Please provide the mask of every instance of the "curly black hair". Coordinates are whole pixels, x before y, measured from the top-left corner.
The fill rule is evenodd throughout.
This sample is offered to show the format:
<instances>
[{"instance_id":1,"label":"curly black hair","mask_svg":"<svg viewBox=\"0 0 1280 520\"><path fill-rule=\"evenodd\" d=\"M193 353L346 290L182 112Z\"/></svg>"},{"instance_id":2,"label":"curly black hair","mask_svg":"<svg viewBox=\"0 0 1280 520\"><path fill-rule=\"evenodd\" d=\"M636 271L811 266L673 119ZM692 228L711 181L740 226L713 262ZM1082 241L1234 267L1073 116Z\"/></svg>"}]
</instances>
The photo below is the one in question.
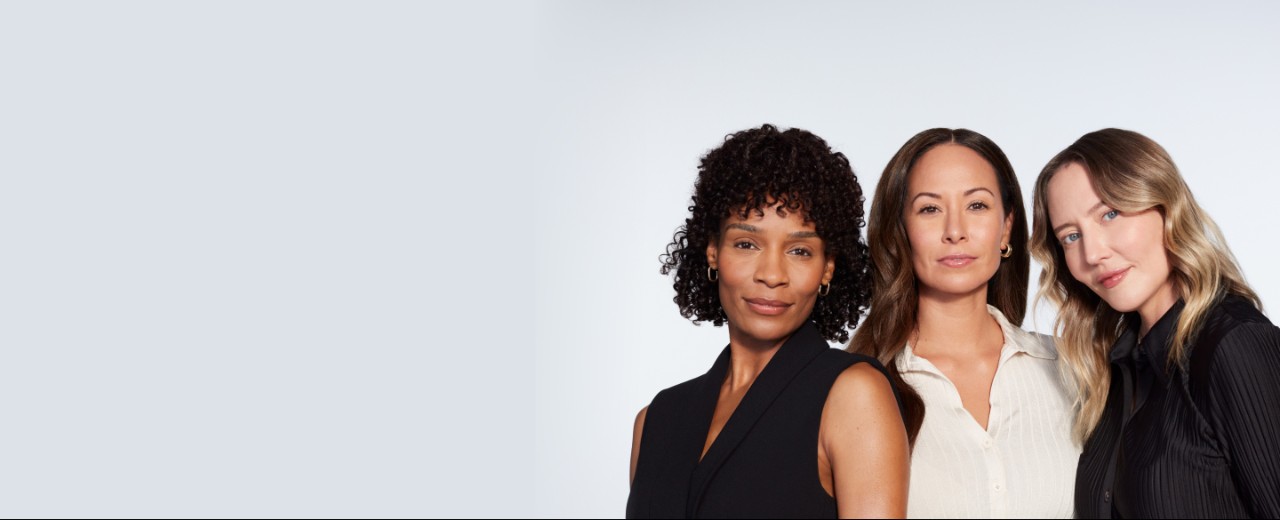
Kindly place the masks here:
<instances>
[{"instance_id":1,"label":"curly black hair","mask_svg":"<svg viewBox=\"0 0 1280 520\"><path fill-rule=\"evenodd\" d=\"M818 298L811 317L827 341L847 342L849 328L856 326L870 301L872 287L867 246L860 232L865 225L863 192L845 155L832 150L823 139L803 129L780 130L768 124L727 136L723 145L709 152L701 159L689 216L675 234L662 258L661 274L674 273L675 301L684 317L696 322L708 321L721 327L728 319L720 302L717 283L708 279L707 246L717 235L724 220L735 211L743 218L753 211L762 216L764 208L778 204L779 217L797 210L807 222L812 222L825 245L825 254L835 257L835 270L828 294Z\"/></svg>"}]
</instances>

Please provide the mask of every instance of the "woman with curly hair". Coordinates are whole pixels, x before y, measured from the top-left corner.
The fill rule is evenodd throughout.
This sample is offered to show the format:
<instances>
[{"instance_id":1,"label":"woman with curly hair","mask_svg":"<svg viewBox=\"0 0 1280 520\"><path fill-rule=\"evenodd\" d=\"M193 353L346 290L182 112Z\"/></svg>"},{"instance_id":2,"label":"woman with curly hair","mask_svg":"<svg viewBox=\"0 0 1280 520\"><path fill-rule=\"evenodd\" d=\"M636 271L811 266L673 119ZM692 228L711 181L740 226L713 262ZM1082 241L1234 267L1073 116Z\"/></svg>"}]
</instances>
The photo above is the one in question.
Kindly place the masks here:
<instances>
[{"instance_id":1,"label":"woman with curly hair","mask_svg":"<svg viewBox=\"0 0 1280 520\"><path fill-rule=\"evenodd\" d=\"M868 231L875 288L870 313L852 341L849 350L877 358L887 366L902 396L912 445L908 518L1071 518L1071 490L1079 448L1070 438L1072 392L1062 376L1052 339L1022 330L1028 287L1027 225L1017 176L1003 152L993 141L971 130L936 128L915 135L893 156L878 183Z\"/></svg>"},{"instance_id":2,"label":"woman with curly hair","mask_svg":"<svg viewBox=\"0 0 1280 520\"><path fill-rule=\"evenodd\" d=\"M729 343L706 374L660 392L636 418L631 463L632 488L627 507L627 517L898 517L905 512L909 446L895 394L882 366L873 359L829 348L827 341L845 341L868 303L867 252L861 237L863 196L848 160L810 132L767 125L733 134L701 160L690 214L664 256L663 274L674 273L675 300L685 318L728 326Z\"/></svg>"},{"instance_id":3,"label":"woman with curly hair","mask_svg":"<svg viewBox=\"0 0 1280 520\"><path fill-rule=\"evenodd\" d=\"M1280 336L1280 331L1262 313L1259 298L1248 286L1217 225L1197 203L1167 152L1153 140L1130 130L1104 129L1083 136L1047 163L1036 183L1033 252L1044 266L1040 292L1059 307L1057 323L1063 354L1080 389L1075 435L1084 442L1075 488L1075 507L1081 518L1280 518Z\"/></svg>"}]
</instances>

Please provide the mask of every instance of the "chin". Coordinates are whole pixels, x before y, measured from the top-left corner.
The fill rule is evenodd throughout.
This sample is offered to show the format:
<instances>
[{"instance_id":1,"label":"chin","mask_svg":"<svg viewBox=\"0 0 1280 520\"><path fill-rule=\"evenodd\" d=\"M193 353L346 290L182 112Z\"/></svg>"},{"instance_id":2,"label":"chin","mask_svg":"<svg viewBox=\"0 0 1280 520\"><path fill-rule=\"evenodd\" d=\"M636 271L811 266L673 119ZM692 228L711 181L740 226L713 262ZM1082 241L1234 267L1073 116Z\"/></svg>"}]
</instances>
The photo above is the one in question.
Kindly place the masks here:
<instances>
[{"instance_id":1,"label":"chin","mask_svg":"<svg viewBox=\"0 0 1280 520\"><path fill-rule=\"evenodd\" d=\"M758 340L774 341L779 340L789 335L802 325L798 323L793 327L781 324L752 328L745 331Z\"/></svg>"},{"instance_id":2,"label":"chin","mask_svg":"<svg viewBox=\"0 0 1280 520\"><path fill-rule=\"evenodd\" d=\"M1136 311L1144 301L1139 298L1123 294L1113 294L1106 296L1101 296L1105 293L1096 290L1094 292L1114 310L1121 313L1127 313Z\"/></svg>"},{"instance_id":3,"label":"chin","mask_svg":"<svg viewBox=\"0 0 1280 520\"><path fill-rule=\"evenodd\" d=\"M971 294L987 286L988 279L979 280L975 279L953 279L944 281L944 283L929 288L936 293L943 295L966 295Z\"/></svg>"},{"instance_id":4,"label":"chin","mask_svg":"<svg viewBox=\"0 0 1280 520\"><path fill-rule=\"evenodd\" d=\"M1106 299L1102 299L1114 310L1121 313L1127 313L1135 310L1136 306L1127 304L1127 302L1114 299Z\"/></svg>"},{"instance_id":5,"label":"chin","mask_svg":"<svg viewBox=\"0 0 1280 520\"><path fill-rule=\"evenodd\" d=\"M778 320L775 322L768 322L762 323L758 322L752 323L739 327L740 332L752 341L767 342L773 342L778 341L788 336L796 331L803 325L803 321L792 323L791 320Z\"/></svg>"}]
</instances>

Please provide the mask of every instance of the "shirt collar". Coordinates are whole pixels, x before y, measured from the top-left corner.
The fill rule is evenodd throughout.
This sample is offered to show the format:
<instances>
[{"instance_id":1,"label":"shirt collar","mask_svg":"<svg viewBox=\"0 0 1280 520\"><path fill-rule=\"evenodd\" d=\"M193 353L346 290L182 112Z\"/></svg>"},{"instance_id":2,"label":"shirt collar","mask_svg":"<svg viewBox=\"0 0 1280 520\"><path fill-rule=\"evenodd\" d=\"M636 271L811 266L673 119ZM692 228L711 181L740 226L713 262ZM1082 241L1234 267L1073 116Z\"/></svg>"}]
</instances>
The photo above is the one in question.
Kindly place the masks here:
<instances>
[{"instance_id":1,"label":"shirt collar","mask_svg":"<svg viewBox=\"0 0 1280 520\"><path fill-rule=\"evenodd\" d=\"M1032 333L1010 323L1000 310L993 306L988 304L988 312L997 320L1004 334L1006 344L1010 346L1016 351L1025 353L1033 357L1049 360L1057 360L1057 354L1051 337Z\"/></svg>"},{"instance_id":2,"label":"shirt collar","mask_svg":"<svg viewBox=\"0 0 1280 520\"><path fill-rule=\"evenodd\" d=\"M1057 360L1057 354L1052 342L1052 338L1032 333L1010 323L1000 310L993 306L988 304L987 309L989 313L997 322L1001 328L1004 338L1004 346L1015 352L1020 352L1040 359ZM917 371L925 369L921 359L915 355L909 341L903 351L897 358L896 363L900 372Z\"/></svg>"},{"instance_id":3,"label":"shirt collar","mask_svg":"<svg viewBox=\"0 0 1280 520\"><path fill-rule=\"evenodd\" d=\"M1183 300L1179 299L1152 327L1139 342L1138 337L1141 321L1135 312L1125 317L1128 325L1117 340L1110 353L1111 362L1120 362L1126 358L1132 358L1136 361L1143 358L1163 381L1170 347L1170 341L1185 305Z\"/></svg>"}]
</instances>

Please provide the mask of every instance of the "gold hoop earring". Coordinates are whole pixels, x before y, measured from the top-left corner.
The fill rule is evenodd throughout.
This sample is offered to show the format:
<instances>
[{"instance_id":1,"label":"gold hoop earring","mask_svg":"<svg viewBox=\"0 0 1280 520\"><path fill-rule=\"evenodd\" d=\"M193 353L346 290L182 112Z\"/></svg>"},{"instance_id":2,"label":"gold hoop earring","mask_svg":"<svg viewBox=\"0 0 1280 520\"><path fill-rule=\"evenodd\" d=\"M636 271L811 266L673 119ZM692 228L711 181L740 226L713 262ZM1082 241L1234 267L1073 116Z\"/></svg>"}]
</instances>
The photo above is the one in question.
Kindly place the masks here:
<instances>
[{"instance_id":1,"label":"gold hoop earring","mask_svg":"<svg viewBox=\"0 0 1280 520\"><path fill-rule=\"evenodd\" d=\"M1013 252L1012 244L1006 244L1000 251L1000 256L1003 258L1010 258Z\"/></svg>"},{"instance_id":2,"label":"gold hoop earring","mask_svg":"<svg viewBox=\"0 0 1280 520\"><path fill-rule=\"evenodd\" d=\"M819 296L826 296L830 291L831 286L830 283L820 285L819 292Z\"/></svg>"},{"instance_id":3,"label":"gold hoop earring","mask_svg":"<svg viewBox=\"0 0 1280 520\"><path fill-rule=\"evenodd\" d=\"M718 279L718 271L708 266L707 269L707 279L712 282L716 282Z\"/></svg>"}]
</instances>

